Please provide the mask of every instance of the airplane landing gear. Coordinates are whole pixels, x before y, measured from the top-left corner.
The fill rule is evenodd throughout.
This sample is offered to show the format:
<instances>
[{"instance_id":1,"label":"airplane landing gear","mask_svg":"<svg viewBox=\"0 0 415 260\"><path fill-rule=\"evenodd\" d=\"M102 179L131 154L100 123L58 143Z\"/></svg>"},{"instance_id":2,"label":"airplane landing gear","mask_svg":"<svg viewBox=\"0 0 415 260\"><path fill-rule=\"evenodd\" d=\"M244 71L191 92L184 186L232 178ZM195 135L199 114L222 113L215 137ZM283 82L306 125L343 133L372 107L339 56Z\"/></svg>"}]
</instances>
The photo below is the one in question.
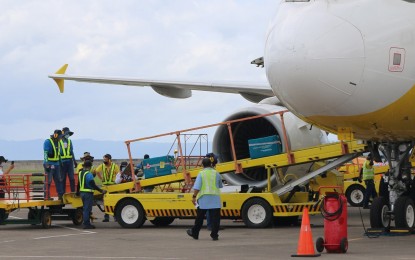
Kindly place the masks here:
<instances>
[{"instance_id":1,"label":"airplane landing gear","mask_svg":"<svg viewBox=\"0 0 415 260\"><path fill-rule=\"evenodd\" d=\"M412 230L415 226L415 209L414 200L415 202L414 182L411 177L411 170L410 153L414 147L414 142L404 142L400 143L390 143L374 144L373 147L379 147L379 149L386 157L390 168L387 174L383 178L388 187L389 197L380 196L373 201L370 212L370 223L372 228L386 228L388 231L393 220L396 228L404 228Z\"/></svg>"}]
</instances>

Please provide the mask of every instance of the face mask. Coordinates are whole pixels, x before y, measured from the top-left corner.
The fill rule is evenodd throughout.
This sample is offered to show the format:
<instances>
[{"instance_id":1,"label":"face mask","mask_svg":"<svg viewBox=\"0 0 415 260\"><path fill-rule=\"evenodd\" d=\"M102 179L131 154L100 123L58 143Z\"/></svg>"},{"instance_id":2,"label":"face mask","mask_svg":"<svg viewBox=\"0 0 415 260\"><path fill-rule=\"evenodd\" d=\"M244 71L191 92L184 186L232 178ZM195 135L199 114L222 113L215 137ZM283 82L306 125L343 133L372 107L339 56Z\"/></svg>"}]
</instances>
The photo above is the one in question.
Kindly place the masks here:
<instances>
[{"instance_id":1,"label":"face mask","mask_svg":"<svg viewBox=\"0 0 415 260\"><path fill-rule=\"evenodd\" d=\"M69 133L68 135L67 133L64 137L67 139L70 137Z\"/></svg>"}]
</instances>

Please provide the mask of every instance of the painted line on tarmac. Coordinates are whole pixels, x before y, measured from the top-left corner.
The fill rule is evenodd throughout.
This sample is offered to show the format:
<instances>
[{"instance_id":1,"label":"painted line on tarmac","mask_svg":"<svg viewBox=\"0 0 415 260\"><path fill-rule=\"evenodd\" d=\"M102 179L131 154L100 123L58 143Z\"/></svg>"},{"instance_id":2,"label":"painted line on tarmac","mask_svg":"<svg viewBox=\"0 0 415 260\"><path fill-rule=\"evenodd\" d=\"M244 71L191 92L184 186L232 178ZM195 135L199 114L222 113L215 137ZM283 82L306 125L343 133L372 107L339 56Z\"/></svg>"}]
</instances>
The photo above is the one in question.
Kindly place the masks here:
<instances>
[{"instance_id":1,"label":"painted line on tarmac","mask_svg":"<svg viewBox=\"0 0 415 260\"><path fill-rule=\"evenodd\" d=\"M10 240L6 241L1 241L0 244L5 243L15 242L17 240Z\"/></svg>"},{"instance_id":2,"label":"painted line on tarmac","mask_svg":"<svg viewBox=\"0 0 415 260\"><path fill-rule=\"evenodd\" d=\"M55 238L62 237L74 236L83 235L95 234L97 232L87 231L83 231L82 233L72 234L59 235L53 236L38 237L32 238L36 240L41 239Z\"/></svg>"},{"instance_id":3,"label":"painted line on tarmac","mask_svg":"<svg viewBox=\"0 0 415 260\"><path fill-rule=\"evenodd\" d=\"M83 256L49 256L51 255L45 256L14 256L0 255L0 258L51 258L55 259L62 258L73 259L71 258L78 259L155 259L170 260L189 259L187 258L175 258L167 257L169 258L155 257L121 257L123 256L117 257L112 256L110 257L103 257Z\"/></svg>"}]
</instances>

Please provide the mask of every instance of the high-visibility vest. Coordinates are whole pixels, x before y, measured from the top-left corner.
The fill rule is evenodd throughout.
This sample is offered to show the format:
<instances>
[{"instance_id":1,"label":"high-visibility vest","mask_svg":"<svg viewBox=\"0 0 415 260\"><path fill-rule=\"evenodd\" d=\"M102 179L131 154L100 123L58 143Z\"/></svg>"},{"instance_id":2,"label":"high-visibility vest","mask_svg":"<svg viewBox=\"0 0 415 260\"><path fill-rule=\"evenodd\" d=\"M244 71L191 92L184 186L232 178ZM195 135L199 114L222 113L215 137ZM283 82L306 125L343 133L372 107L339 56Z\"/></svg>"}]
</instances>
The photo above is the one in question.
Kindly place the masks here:
<instances>
[{"instance_id":1,"label":"high-visibility vest","mask_svg":"<svg viewBox=\"0 0 415 260\"><path fill-rule=\"evenodd\" d=\"M107 168L104 163L103 165L102 163L102 169L103 179L102 184L105 185L114 184L115 182L113 180L115 165L114 163L111 163L110 171L108 172L107 173Z\"/></svg>"},{"instance_id":2,"label":"high-visibility vest","mask_svg":"<svg viewBox=\"0 0 415 260\"><path fill-rule=\"evenodd\" d=\"M363 170L363 180L373 180L374 178L374 167L368 168L369 161L365 161L363 164L362 168Z\"/></svg>"},{"instance_id":3,"label":"high-visibility vest","mask_svg":"<svg viewBox=\"0 0 415 260\"><path fill-rule=\"evenodd\" d=\"M85 182L86 178L86 175L90 173L91 172L87 170L83 170L79 173L78 178L78 179L80 187L80 192L88 192L93 193L93 189L89 189L85 187L86 181Z\"/></svg>"},{"instance_id":4,"label":"high-visibility vest","mask_svg":"<svg viewBox=\"0 0 415 260\"><path fill-rule=\"evenodd\" d=\"M48 157L48 161L59 161L60 151L60 145L58 141L58 147L56 147L52 139L50 137L49 140L51 144L53 149L54 155L53 157Z\"/></svg>"},{"instance_id":5,"label":"high-visibility vest","mask_svg":"<svg viewBox=\"0 0 415 260\"><path fill-rule=\"evenodd\" d=\"M216 183L217 171L211 168L206 168L199 173L201 175L202 181L202 185L200 190L197 196L197 200L198 199L204 195L220 195L220 191L218 187L217 189Z\"/></svg>"},{"instance_id":6,"label":"high-visibility vest","mask_svg":"<svg viewBox=\"0 0 415 260\"><path fill-rule=\"evenodd\" d=\"M68 139L67 146L66 150L64 147L64 143L63 140L60 140L60 145L62 153L61 158L62 159L72 159L71 146L71 141L72 140Z\"/></svg>"}]
</instances>

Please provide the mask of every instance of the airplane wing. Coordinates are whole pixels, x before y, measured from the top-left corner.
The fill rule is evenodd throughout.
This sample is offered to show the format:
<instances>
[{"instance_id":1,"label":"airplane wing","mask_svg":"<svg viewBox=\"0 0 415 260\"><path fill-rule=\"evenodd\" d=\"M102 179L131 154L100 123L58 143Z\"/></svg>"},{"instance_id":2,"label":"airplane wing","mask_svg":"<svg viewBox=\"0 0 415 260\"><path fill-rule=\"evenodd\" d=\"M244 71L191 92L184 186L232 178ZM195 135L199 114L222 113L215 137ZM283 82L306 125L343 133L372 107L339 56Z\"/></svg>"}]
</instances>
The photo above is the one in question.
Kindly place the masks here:
<instances>
[{"instance_id":1,"label":"airplane wing","mask_svg":"<svg viewBox=\"0 0 415 260\"><path fill-rule=\"evenodd\" d=\"M223 82L195 82L160 80L139 79L129 78L104 77L71 75L65 74L68 65L66 64L55 73L48 77L54 79L62 94L64 91L64 80L69 80L81 82L108 84L120 85L139 86L143 87L147 86L152 88L156 92L161 95L172 98L190 98L193 90L239 94L249 101L257 103L266 98L275 96L272 91L270 86L266 83L260 84L254 84L243 82L221 83Z\"/></svg>"}]
</instances>

